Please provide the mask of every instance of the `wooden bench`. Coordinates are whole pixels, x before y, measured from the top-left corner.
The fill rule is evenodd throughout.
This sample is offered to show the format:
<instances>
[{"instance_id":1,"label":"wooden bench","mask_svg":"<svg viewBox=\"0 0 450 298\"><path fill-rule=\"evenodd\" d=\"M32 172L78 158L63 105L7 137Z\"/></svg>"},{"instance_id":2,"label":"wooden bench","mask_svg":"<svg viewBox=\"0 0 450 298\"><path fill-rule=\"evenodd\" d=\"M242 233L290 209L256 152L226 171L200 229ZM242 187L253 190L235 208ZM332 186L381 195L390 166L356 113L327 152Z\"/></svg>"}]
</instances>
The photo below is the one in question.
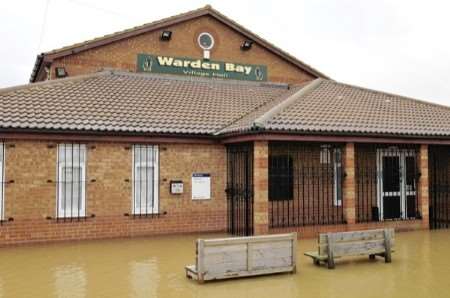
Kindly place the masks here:
<instances>
[{"instance_id":1,"label":"wooden bench","mask_svg":"<svg viewBox=\"0 0 450 298\"><path fill-rule=\"evenodd\" d=\"M201 283L210 280L234 278L288 272L296 273L297 233L285 234L245 237L213 239L198 239L196 242L196 264L185 267L187 277L196 280Z\"/></svg>"},{"instance_id":2,"label":"wooden bench","mask_svg":"<svg viewBox=\"0 0 450 298\"><path fill-rule=\"evenodd\" d=\"M313 258L314 264L318 265L322 262L327 263L329 269L333 269L335 266L335 258L358 255L369 255L370 259L374 259L377 256L384 257L386 263L391 263L391 255L394 244L394 229L376 229L378 230L357 231L351 232L329 233L319 235L318 244L318 252L306 252L305 255Z\"/></svg>"}]
</instances>

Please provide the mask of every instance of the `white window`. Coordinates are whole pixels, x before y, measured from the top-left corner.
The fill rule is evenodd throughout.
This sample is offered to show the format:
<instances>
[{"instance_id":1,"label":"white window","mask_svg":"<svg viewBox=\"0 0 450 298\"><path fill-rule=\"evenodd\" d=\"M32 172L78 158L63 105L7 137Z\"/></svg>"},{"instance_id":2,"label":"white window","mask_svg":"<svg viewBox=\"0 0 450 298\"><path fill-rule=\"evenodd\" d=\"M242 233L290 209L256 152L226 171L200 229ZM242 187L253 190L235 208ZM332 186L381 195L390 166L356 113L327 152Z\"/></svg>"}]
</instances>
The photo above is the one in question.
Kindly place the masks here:
<instances>
[{"instance_id":1,"label":"white window","mask_svg":"<svg viewBox=\"0 0 450 298\"><path fill-rule=\"evenodd\" d=\"M158 146L154 145L133 145L133 184L132 213L136 215L154 214L159 212L159 153Z\"/></svg>"},{"instance_id":2,"label":"white window","mask_svg":"<svg viewBox=\"0 0 450 298\"><path fill-rule=\"evenodd\" d=\"M331 160L331 146L329 145L321 145L320 156L320 163L323 164L330 164Z\"/></svg>"},{"instance_id":3,"label":"white window","mask_svg":"<svg viewBox=\"0 0 450 298\"><path fill-rule=\"evenodd\" d=\"M5 162L5 155L4 144L0 142L0 220L4 220L4 200L5 180L5 168L4 170Z\"/></svg>"},{"instance_id":4,"label":"white window","mask_svg":"<svg viewBox=\"0 0 450 298\"><path fill-rule=\"evenodd\" d=\"M85 192L86 172L86 146L82 144L59 144L58 149L57 176L58 185L57 192L57 217L62 218L85 217L85 206L86 196Z\"/></svg>"},{"instance_id":5,"label":"white window","mask_svg":"<svg viewBox=\"0 0 450 298\"><path fill-rule=\"evenodd\" d=\"M333 180L334 190L334 205L337 206L342 206L342 175L343 177L342 168L342 152L340 148L334 148L333 153L334 157L333 170L334 182Z\"/></svg>"},{"instance_id":6,"label":"white window","mask_svg":"<svg viewBox=\"0 0 450 298\"><path fill-rule=\"evenodd\" d=\"M329 165L333 167L333 195L334 199L333 200L334 206L342 206L342 153L340 148L333 147L330 145L321 145L320 154L320 163L323 165Z\"/></svg>"}]
</instances>

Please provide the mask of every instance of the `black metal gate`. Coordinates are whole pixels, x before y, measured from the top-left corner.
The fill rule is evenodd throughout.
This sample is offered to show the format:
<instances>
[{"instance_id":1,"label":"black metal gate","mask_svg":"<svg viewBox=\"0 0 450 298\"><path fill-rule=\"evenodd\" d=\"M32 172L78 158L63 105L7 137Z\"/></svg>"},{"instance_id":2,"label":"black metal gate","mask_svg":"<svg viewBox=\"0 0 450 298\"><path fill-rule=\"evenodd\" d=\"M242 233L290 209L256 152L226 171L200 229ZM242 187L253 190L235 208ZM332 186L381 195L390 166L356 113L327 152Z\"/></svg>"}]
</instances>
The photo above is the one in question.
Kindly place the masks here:
<instances>
[{"instance_id":1,"label":"black metal gate","mask_svg":"<svg viewBox=\"0 0 450 298\"><path fill-rule=\"evenodd\" d=\"M429 212L430 228L433 229L449 228L450 224L450 146L430 146L429 151L429 201Z\"/></svg>"},{"instance_id":2,"label":"black metal gate","mask_svg":"<svg viewBox=\"0 0 450 298\"><path fill-rule=\"evenodd\" d=\"M276 228L313 225L328 225L344 223L342 192L343 180L343 167L342 160L343 146L339 144L329 144L294 142L269 142L269 182L268 186L269 198L269 228Z\"/></svg>"},{"instance_id":3,"label":"black metal gate","mask_svg":"<svg viewBox=\"0 0 450 298\"><path fill-rule=\"evenodd\" d=\"M245 143L241 144L235 144L227 146L227 189L226 187L228 210L228 232L233 235L240 236L248 236L253 235L253 143Z\"/></svg>"},{"instance_id":4,"label":"black metal gate","mask_svg":"<svg viewBox=\"0 0 450 298\"><path fill-rule=\"evenodd\" d=\"M396 220L417 219L422 218L419 210L417 186L420 176L417 163L418 147L414 145L376 144L359 144L356 146L355 169L356 191L356 218L357 222L368 222L388 220Z\"/></svg>"}]
</instances>

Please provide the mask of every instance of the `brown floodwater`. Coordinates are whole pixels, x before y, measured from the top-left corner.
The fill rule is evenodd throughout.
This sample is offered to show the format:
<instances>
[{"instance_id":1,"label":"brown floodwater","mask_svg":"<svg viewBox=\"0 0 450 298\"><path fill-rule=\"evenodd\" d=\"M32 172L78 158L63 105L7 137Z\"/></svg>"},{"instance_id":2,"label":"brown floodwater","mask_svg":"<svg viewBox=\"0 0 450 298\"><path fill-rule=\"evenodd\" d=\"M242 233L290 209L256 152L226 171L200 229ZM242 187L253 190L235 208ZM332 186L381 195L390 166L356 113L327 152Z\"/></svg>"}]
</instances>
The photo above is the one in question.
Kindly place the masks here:
<instances>
[{"instance_id":1,"label":"brown floodwater","mask_svg":"<svg viewBox=\"0 0 450 298\"><path fill-rule=\"evenodd\" d=\"M285 274L208 283L201 285L185 277L184 266L194 262L194 242L197 236L170 236L145 238L95 241L23 246L0 249L0 297L178 297L224 297L228 298L249 297L349 297L450 297L450 230L398 233L396 237L396 251L391 264L385 264L383 260L371 261L366 256L339 260L334 271L314 266L308 257L303 256L303 252L315 249L315 240L299 240L298 269L297 274ZM215 237L219 235L202 235L207 238Z\"/></svg>"}]
</instances>

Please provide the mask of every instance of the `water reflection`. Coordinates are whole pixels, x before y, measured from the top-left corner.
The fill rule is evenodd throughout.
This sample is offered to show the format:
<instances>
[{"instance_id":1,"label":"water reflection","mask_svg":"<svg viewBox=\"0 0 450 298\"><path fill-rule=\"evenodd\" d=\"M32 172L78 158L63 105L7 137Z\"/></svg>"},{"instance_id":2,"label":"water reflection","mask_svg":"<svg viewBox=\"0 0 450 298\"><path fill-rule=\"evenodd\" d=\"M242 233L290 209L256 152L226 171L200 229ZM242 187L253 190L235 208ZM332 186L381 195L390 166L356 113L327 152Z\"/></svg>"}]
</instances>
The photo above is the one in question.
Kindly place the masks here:
<instances>
[{"instance_id":1,"label":"water reflection","mask_svg":"<svg viewBox=\"0 0 450 298\"><path fill-rule=\"evenodd\" d=\"M37 297L197 297L233 298L244 297L344 297L348 298L359 297L448 297L450 292L450 261L445 257L450 250L450 229L440 231L422 231L397 234L393 263L387 265L381 260L369 261L367 257L362 257L338 260L335 271L314 266L309 258L303 257L303 252L315 249L316 243L314 239L299 241L298 262L299 260L298 274L288 274L210 283L199 285L184 276L184 266L193 263L195 258L194 242L197 236L176 236L98 241L13 247L0 249L0 297Z\"/></svg>"},{"instance_id":2,"label":"water reflection","mask_svg":"<svg viewBox=\"0 0 450 298\"><path fill-rule=\"evenodd\" d=\"M59 298L71 297L76 298L86 297L86 288L87 282L86 275L82 268L75 265L69 265L67 266L58 266L54 269L53 276L55 292L55 296Z\"/></svg>"},{"instance_id":3,"label":"water reflection","mask_svg":"<svg viewBox=\"0 0 450 298\"><path fill-rule=\"evenodd\" d=\"M158 270L156 263L150 260L145 262L133 262L129 265L130 267L130 282L132 290L131 295L133 297L156 297L158 285L160 281Z\"/></svg>"}]
</instances>

